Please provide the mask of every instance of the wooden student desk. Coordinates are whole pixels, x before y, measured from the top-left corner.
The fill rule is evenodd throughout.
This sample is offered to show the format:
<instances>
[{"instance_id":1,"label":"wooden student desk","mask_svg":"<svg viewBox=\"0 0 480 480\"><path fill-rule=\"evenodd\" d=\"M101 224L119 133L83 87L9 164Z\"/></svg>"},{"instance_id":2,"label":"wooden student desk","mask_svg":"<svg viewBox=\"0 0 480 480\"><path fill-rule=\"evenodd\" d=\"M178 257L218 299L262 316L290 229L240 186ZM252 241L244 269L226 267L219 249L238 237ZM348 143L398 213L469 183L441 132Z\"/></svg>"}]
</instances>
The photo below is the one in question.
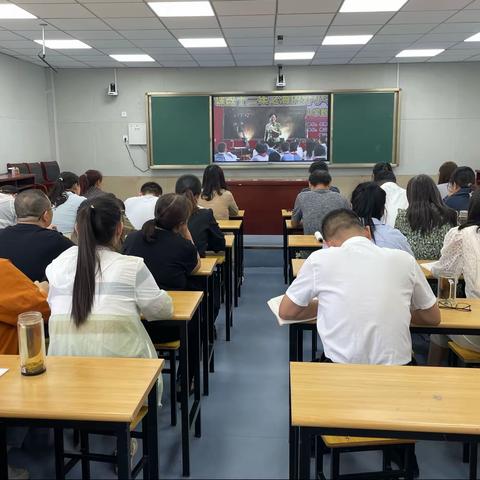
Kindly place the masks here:
<instances>
[{"instance_id":1,"label":"wooden student desk","mask_svg":"<svg viewBox=\"0 0 480 480\"><path fill-rule=\"evenodd\" d=\"M203 393L208 396L209 392L209 372L214 370L214 337L213 333L215 320L214 315L215 276L214 275L218 259L215 257L200 258L200 267L192 276L201 278L202 282L202 290L204 294L202 301L203 305L202 312L202 332L201 330L203 352L202 354L203 360L202 364L203 368Z\"/></svg>"},{"instance_id":2,"label":"wooden student desk","mask_svg":"<svg viewBox=\"0 0 480 480\"><path fill-rule=\"evenodd\" d=\"M47 357L47 371L39 376L28 377L21 375L19 357L15 355L0 355L0 368L10 369L0 379L0 478L8 478L7 468L6 429L11 426L54 427L55 437L56 479L64 479L64 460L63 429L72 428L91 432L100 431L113 431L117 439L117 452L118 478L131 479L130 444L130 426L148 396L148 404L146 442L148 450L144 478L158 479L157 399L156 382L165 361L157 359L86 357Z\"/></svg>"},{"instance_id":3,"label":"wooden student desk","mask_svg":"<svg viewBox=\"0 0 480 480\"><path fill-rule=\"evenodd\" d=\"M320 363L290 363L291 428L290 435L290 478L310 479L310 448L313 435L365 436L369 437L464 441L470 443L470 479L477 479L477 444L480 439L480 390L479 373L476 369L436 367L364 365L347 365Z\"/></svg>"},{"instance_id":4,"label":"wooden student desk","mask_svg":"<svg viewBox=\"0 0 480 480\"><path fill-rule=\"evenodd\" d=\"M237 215L233 215L229 217L229 220L243 220L245 216L245 210L239 210Z\"/></svg>"},{"instance_id":5,"label":"wooden student desk","mask_svg":"<svg viewBox=\"0 0 480 480\"><path fill-rule=\"evenodd\" d=\"M236 308L238 305L238 299L241 294L241 286L243 282L244 271L243 266L243 220L220 220L218 222L220 229L224 232L231 232L235 237L235 242L234 279L233 291L234 293L234 304Z\"/></svg>"},{"instance_id":6,"label":"wooden student desk","mask_svg":"<svg viewBox=\"0 0 480 480\"><path fill-rule=\"evenodd\" d=\"M193 423L195 423L195 437L201 437L200 380L200 331L202 311L201 304L204 293L196 291L167 291L173 301L174 310L172 319L166 320L161 319L156 321L168 326L173 326L178 327L180 332L179 367L181 386L180 399L181 411L183 476L190 476L189 437L189 432ZM195 359L194 386L194 401L191 409L189 411L189 365L188 359L190 355L188 345L188 327L190 321L197 321L199 326L198 330L199 334L196 340L198 347L197 349L198 355ZM171 399L172 402L177 399Z\"/></svg>"},{"instance_id":7,"label":"wooden student desk","mask_svg":"<svg viewBox=\"0 0 480 480\"><path fill-rule=\"evenodd\" d=\"M305 250L310 251L314 251L322 248L322 243L317 240L314 235L288 235L287 240L287 259L289 267L288 279L288 283L291 283L293 280L293 275L291 261L295 256L295 252Z\"/></svg>"},{"instance_id":8,"label":"wooden student desk","mask_svg":"<svg viewBox=\"0 0 480 480\"><path fill-rule=\"evenodd\" d=\"M16 175L4 174L0 176L0 186L11 185L19 188L35 184L35 174L22 174Z\"/></svg>"},{"instance_id":9,"label":"wooden student desk","mask_svg":"<svg viewBox=\"0 0 480 480\"><path fill-rule=\"evenodd\" d=\"M288 246L288 236L295 234L303 234L303 227L293 227L291 219L291 211L283 210L282 209L283 233L283 243L284 281L286 283L288 283Z\"/></svg>"}]
</instances>

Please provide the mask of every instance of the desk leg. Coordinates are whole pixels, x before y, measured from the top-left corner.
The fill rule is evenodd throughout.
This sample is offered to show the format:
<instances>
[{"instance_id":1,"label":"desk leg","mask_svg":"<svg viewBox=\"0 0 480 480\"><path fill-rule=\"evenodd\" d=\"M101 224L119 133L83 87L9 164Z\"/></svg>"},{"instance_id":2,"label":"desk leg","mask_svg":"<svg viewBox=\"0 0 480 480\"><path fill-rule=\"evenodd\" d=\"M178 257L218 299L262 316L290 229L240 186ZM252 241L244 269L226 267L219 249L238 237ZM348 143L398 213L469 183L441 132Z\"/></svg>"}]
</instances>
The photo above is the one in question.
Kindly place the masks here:
<instances>
[{"instance_id":1,"label":"desk leg","mask_svg":"<svg viewBox=\"0 0 480 480\"><path fill-rule=\"evenodd\" d=\"M310 480L310 464L311 460L310 456L311 450L311 441L312 437L308 428L304 428L300 427L299 430L300 439L299 458L299 467L300 469L299 478L303 480Z\"/></svg>"},{"instance_id":2,"label":"desk leg","mask_svg":"<svg viewBox=\"0 0 480 480\"><path fill-rule=\"evenodd\" d=\"M234 234L235 240L234 244L235 248L235 253L233 273L234 281L233 280L234 302L234 306L238 308L238 300L240 293L239 283L240 273L240 244L238 230Z\"/></svg>"},{"instance_id":3,"label":"desk leg","mask_svg":"<svg viewBox=\"0 0 480 480\"><path fill-rule=\"evenodd\" d=\"M225 254L226 252L225 267L225 282L226 296L225 307L226 329L226 341L230 341L230 330L232 323L232 248L227 248Z\"/></svg>"},{"instance_id":4,"label":"desk leg","mask_svg":"<svg viewBox=\"0 0 480 480\"><path fill-rule=\"evenodd\" d=\"M159 476L158 445L158 404L157 381L153 386L148 396L148 411L145 423L148 424L147 431L142 433L144 437L143 441L146 441L147 449L147 473L144 472L144 478L148 478L151 480L158 480ZM171 401L177 401L173 397Z\"/></svg>"},{"instance_id":5,"label":"desk leg","mask_svg":"<svg viewBox=\"0 0 480 480\"><path fill-rule=\"evenodd\" d=\"M190 476L189 445L189 404L188 400L189 394L189 378L188 355L188 322L181 322L180 331L180 339L179 366L181 386L180 398L181 410L182 454L183 472L183 476Z\"/></svg>"},{"instance_id":6,"label":"desk leg","mask_svg":"<svg viewBox=\"0 0 480 480\"><path fill-rule=\"evenodd\" d=\"M469 475L469 479L472 480L476 480L477 478L477 473L478 451L478 443L476 442L471 442L470 445L470 456Z\"/></svg>"},{"instance_id":7,"label":"desk leg","mask_svg":"<svg viewBox=\"0 0 480 480\"><path fill-rule=\"evenodd\" d=\"M286 222L282 217L283 223L283 258L284 266L283 264L284 270L284 281L286 285L288 281L288 236L286 224Z\"/></svg>"},{"instance_id":8,"label":"desk leg","mask_svg":"<svg viewBox=\"0 0 480 480\"><path fill-rule=\"evenodd\" d=\"M8 479L8 456L6 440L6 425L0 422L0 478Z\"/></svg>"},{"instance_id":9,"label":"desk leg","mask_svg":"<svg viewBox=\"0 0 480 480\"><path fill-rule=\"evenodd\" d=\"M215 329L215 318L214 314L215 310L217 289L216 286L217 273L215 271L208 279L209 302L208 306L210 314L209 319L210 324L209 327L209 339L208 364L209 372L214 373L214 359Z\"/></svg>"},{"instance_id":10,"label":"desk leg","mask_svg":"<svg viewBox=\"0 0 480 480\"><path fill-rule=\"evenodd\" d=\"M195 422L195 436L200 439L201 436L201 409L200 405L201 399L201 391L200 384L201 380L200 357L201 347L200 324L202 317L205 318L202 312L203 308L202 303L196 313L195 321L199 322L198 329L196 330L198 333L195 339L198 355L195 359L194 376L194 398L193 415L196 415ZM208 331L207 333L207 353L208 351ZM208 366L208 352L207 354L207 368Z\"/></svg>"},{"instance_id":11,"label":"desk leg","mask_svg":"<svg viewBox=\"0 0 480 480\"><path fill-rule=\"evenodd\" d=\"M240 257L240 285L243 285L244 275L244 242L243 225L243 221L242 221L239 232L240 242L241 240ZM239 294L241 297L241 291L240 289Z\"/></svg>"},{"instance_id":12,"label":"desk leg","mask_svg":"<svg viewBox=\"0 0 480 480\"><path fill-rule=\"evenodd\" d=\"M129 480L131 477L130 445L131 438L130 437L130 425L127 423L121 426L117 431L117 455L118 475L118 479L125 480L123 479Z\"/></svg>"},{"instance_id":13,"label":"desk leg","mask_svg":"<svg viewBox=\"0 0 480 480\"><path fill-rule=\"evenodd\" d=\"M209 307L210 302L209 299L210 294L208 286L209 284L209 277L203 277L204 286L203 287L204 296L202 300L201 334L202 354L203 378L203 394L207 396L209 395L209 363L210 341L210 336L209 332L211 327L211 323L210 316L213 316L213 311Z\"/></svg>"},{"instance_id":14,"label":"desk leg","mask_svg":"<svg viewBox=\"0 0 480 480\"><path fill-rule=\"evenodd\" d=\"M63 428L54 428L54 437L55 459L55 476L57 480L66 478L65 477L64 450Z\"/></svg>"},{"instance_id":15,"label":"desk leg","mask_svg":"<svg viewBox=\"0 0 480 480\"><path fill-rule=\"evenodd\" d=\"M296 357L296 361L303 362L303 330L300 326L297 330L297 338Z\"/></svg>"}]
</instances>

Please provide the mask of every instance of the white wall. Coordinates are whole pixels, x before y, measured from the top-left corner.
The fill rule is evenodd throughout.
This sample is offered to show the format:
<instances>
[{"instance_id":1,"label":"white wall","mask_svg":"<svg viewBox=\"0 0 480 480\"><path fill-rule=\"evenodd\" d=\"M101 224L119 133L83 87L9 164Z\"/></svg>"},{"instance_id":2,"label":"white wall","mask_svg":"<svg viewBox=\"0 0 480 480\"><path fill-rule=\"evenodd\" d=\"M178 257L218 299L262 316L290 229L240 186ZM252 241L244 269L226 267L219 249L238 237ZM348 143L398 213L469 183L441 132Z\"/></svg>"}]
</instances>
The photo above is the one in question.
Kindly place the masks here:
<instances>
[{"instance_id":1,"label":"white wall","mask_svg":"<svg viewBox=\"0 0 480 480\"><path fill-rule=\"evenodd\" d=\"M258 92L271 90L276 72L274 68L231 68L191 69L132 68L118 70L119 97L106 97L106 87L113 77L113 70L88 70L66 69L55 75L55 83L61 167L79 172L89 168L97 168L108 176L134 176L141 175L131 164L122 141L122 135L126 134L128 122L145 122L145 92L226 92L231 91ZM399 85L402 89L401 112L400 164L397 175L409 175L419 173L435 173L442 161L453 160L460 164L480 167L479 148L480 114L480 92L478 81L480 77L480 63L432 63L428 64L401 64L399 74ZM397 87L397 65L369 65L290 67L285 69L289 89L306 89L324 91L335 89L359 89ZM253 168L227 173L231 177L304 177L304 167L292 171ZM146 169L146 153L138 147L133 147L135 160ZM335 172L335 175L355 175L366 171L349 169ZM162 171L153 175L173 176L179 173ZM127 111L127 118L121 118L121 111Z\"/></svg>"},{"instance_id":2,"label":"white wall","mask_svg":"<svg viewBox=\"0 0 480 480\"><path fill-rule=\"evenodd\" d=\"M51 145L55 142L50 133L54 131L47 105L48 79L44 68L0 54L0 172L6 172L6 163L48 161L54 158Z\"/></svg>"}]
</instances>

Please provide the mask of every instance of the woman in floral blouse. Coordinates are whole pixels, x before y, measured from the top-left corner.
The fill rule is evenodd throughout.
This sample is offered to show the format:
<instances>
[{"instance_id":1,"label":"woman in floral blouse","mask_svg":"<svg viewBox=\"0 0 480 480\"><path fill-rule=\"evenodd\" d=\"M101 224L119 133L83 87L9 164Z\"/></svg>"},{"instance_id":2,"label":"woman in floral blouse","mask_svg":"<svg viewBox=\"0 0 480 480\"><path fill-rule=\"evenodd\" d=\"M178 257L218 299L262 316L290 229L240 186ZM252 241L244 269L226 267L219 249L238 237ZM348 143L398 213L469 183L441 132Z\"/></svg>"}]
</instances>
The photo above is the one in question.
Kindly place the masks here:
<instances>
[{"instance_id":1,"label":"woman in floral blouse","mask_svg":"<svg viewBox=\"0 0 480 480\"><path fill-rule=\"evenodd\" d=\"M428 175L418 175L410 180L407 186L407 195L409 206L406 210L399 210L395 225L406 237L413 251L415 258L422 259L435 260L439 258L445 236L449 230L457 224L457 215L456 211L445 206L438 190L433 180Z\"/></svg>"}]
</instances>

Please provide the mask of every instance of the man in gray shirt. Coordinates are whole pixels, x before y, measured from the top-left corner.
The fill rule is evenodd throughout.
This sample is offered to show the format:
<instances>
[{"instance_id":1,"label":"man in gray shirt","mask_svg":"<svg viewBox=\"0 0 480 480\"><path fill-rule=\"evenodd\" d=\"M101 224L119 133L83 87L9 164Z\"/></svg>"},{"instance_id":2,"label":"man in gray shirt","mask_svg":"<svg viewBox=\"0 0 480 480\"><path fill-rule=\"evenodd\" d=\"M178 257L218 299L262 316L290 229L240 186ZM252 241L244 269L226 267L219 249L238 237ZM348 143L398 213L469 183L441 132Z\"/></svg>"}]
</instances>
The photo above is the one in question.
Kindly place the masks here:
<instances>
[{"instance_id":1,"label":"man in gray shirt","mask_svg":"<svg viewBox=\"0 0 480 480\"><path fill-rule=\"evenodd\" d=\"M316 231L320 231L324 217L331 211L339 209L351 209L350 203L342 196L338 193L330 190L331 176L328 171L316 170L309 175L309 190L299 193L296 199L292 215L292 227L300 227L303 223L304 234L314 234Z\"/></svg>"}]
</instances>

